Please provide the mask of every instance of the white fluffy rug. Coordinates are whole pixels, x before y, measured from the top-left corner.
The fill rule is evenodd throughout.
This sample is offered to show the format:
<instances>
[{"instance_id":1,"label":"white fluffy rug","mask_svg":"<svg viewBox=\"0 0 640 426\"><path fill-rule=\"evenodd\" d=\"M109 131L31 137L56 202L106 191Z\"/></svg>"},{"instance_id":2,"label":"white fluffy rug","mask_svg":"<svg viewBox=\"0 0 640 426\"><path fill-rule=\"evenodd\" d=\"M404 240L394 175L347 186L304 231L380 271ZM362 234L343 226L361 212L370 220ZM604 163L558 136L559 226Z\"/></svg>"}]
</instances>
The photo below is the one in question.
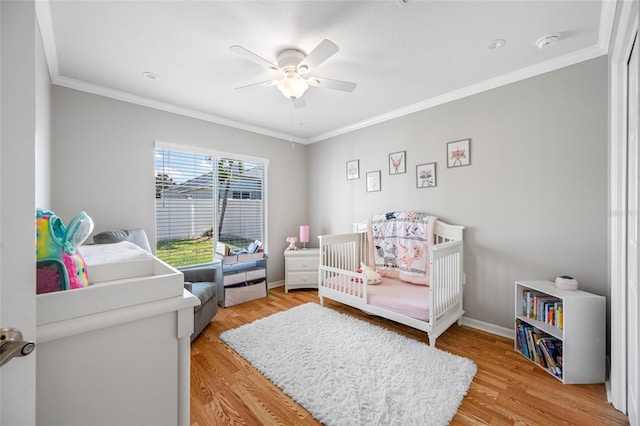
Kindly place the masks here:
<instances>
[{"instance_id":1,"label":"white fluffy rug","mask_svg":"<svg viewBox=\"0 0 640 426\"><path fill-rule=\"evenodd\" d=\"M222 333L220 338L286 393L306 409L318 420L326 425L447 425L454 416L477 370L476 365L470 360L434 348L391 331L313 303L308 303Z\"/></svg>"}]
</instances>

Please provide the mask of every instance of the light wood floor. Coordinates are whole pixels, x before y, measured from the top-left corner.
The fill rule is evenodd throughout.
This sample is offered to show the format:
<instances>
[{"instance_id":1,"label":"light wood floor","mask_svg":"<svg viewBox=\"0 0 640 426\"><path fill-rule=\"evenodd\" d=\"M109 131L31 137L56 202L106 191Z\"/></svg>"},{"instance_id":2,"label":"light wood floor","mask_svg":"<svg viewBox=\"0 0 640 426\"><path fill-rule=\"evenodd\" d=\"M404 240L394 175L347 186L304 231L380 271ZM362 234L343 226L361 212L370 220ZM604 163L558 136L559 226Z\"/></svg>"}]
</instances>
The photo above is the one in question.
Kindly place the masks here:
<instances>
[{"instance_id":1,"label":"light wood floor","mask_svg":"<svg viewBox=\"0 0 640 426\"><path fill-rule=\"evenodd\" d=\"M496 425L628 425L628 418L607 403L604 385L564 385L515 352L511 340L462 326L454 325L438 339L436 345L439 349L471 359L478 365L478 371L451 425L487 424ZM308 412L271 383L219 339L221 332L304 303L319 302L316 290L301 290L285 293L283 287L270 290L267 298L227 308L220 308L213 321L191 345L191 426L225 425L320 425ZM404 335L426 343L428 339L425 333L362 312L332 301L326 301L325 306L393 330Z\"/></svg>"}]
</instances>

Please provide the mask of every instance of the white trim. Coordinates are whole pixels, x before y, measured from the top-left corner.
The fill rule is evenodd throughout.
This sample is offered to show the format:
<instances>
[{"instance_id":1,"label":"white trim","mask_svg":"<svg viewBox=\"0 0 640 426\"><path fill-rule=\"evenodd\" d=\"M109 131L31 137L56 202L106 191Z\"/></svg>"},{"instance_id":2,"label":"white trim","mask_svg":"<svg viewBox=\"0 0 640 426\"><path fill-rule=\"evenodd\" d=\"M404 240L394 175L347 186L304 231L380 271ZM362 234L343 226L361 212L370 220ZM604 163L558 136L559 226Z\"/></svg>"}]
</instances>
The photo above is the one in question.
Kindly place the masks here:
<instances>
[{"instance_id":1,"label":"white trim","mask_svg":"<svg viewBox=\"0 0 640 426\"><path fill-rule=\"evenodd\" d=\"M479 330L485 332L503 337L513 340L514 338L514 330L478 320L466 317L462 317L462 325Z\"/></svg>"},{"instance_id":2,"label":"white trim","mask_svg":"<svg viewBox=\"0 0 640 426\"><path fill-rule=\"evenodd\" d=\"M269 190L268 192L269 184L269 176L268 169L269 165L268 160L265 164L265 167L263 179L263 187L264 207L263 211L264 217L264 224L263 247L266 253L268 254L270 250L269 245L269 225L268 227L269 219L268 213L269 209L269 205L268 203L269 197ZM268 284L268 275L266 278ZM267 272L268 274L268 267Z\"/></svg>"},{"instance_id":3,"label":"white trim","mask_svg":"<svg viewBox=\"0 0 640 426\"><path fill-rule=\"evenodd\" d=\"M274 289L272 288L282 287L285 285L285 281L283 280L278 281L269 283L268 284L268 289Z\"/></svg>"},{"instance_id":4,"label":"white trim","mask_svg":"<svg viewBox=\"0 0 640 426\"><path fill-rule=\"evenodd\" d=\"M595 45L567 55L540 63L506 74L456 90L437 96L421 102L392 111L331 131L312 138L307 139L307 143L313 143L344 134L420 111L490 90L519 81L595 58L606 54L607 51Z\"/></svg>"},{"instance_id":5,"label":"white trim","mask_svg":"<svg viewBox=\"0 0 640 426\"><path fill-rule=\"evenodd\" d=\"M626 61L631 50L634 35L638 30L638 16L632 16L633 2L620 2L621 6L617 30L613 36L610 59L610 125L609 148L610 173L609 178L610 190L609 209L609 273L611 325L611 369L606 386L608 399L616 409L626 413L627 408L626 323L627 319L626 304L626 218L627 214L626 197L626 170L627 164L625 135L626 131Z\"/></svg>"},{"instance_id":6,"label":"white trim","mask_svg":"<svg viewBox=\"0 0 640 426\"><path fill-rule=\"evenodd\" d=\"M55 35L53 29L51 14L50 1L35 1L35 8L37 23L40 29L41 36L46 60L48 65L50 80L52 81L59 76L59 67L58 58L55 40Z\"/></svg>"},{"instance_id":7,"label":"white trim","mask_svg":"<svg viewBox=\"0 0 640 426\"><path fill-rule=\"evenodd\" d=\"M154 143L154 149L164 149L180 151L203 155L211 155L217 157L228 158L249 162L260 163L265 165L269 165L270 160L266 158L245 155L236 153L232 153L210 149L198 146L167 142L156 140Z\"/></svg>"},{"instance_id":8,"label":"white trim","mask_svg":"<svg viewBox=\"0 0 640 426\"><path fill-rule=\"evenodd\" d=\"M616 4L617 0L604 0L601 7L600 22L598 44L601 50L608 52L615 19Z\"/></svg>"}]
</instances>

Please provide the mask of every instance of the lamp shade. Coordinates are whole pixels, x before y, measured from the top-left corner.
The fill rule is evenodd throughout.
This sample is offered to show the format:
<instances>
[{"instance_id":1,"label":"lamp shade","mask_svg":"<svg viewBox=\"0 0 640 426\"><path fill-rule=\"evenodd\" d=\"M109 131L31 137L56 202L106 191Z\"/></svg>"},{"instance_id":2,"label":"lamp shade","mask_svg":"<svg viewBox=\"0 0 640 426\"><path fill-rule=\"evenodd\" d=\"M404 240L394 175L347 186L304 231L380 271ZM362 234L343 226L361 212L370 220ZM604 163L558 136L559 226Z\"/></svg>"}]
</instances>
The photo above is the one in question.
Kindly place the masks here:
<instances>
[{"instance_id":1,"label":"lamp shade","mask_svg":"<svg viewBox=\"0 0 640 426\"><path fill-rule=\"evenodd\" d=\"M307 225L301 225L300 228L300 242L304 243L309 242L309 226Z\"/></svg>"},{"instance_id":2,"label":"lamp shade","mask_svg":"<svg viewBox=\"0 0 640 426\"><path fill-rule=\"evenodd\" d=\"M284 96L291 99L297 99L301 97L309 88L309 84L294 71L287 72L285 77L278 81L277 86Z\"/></svg>"}]
</instances>

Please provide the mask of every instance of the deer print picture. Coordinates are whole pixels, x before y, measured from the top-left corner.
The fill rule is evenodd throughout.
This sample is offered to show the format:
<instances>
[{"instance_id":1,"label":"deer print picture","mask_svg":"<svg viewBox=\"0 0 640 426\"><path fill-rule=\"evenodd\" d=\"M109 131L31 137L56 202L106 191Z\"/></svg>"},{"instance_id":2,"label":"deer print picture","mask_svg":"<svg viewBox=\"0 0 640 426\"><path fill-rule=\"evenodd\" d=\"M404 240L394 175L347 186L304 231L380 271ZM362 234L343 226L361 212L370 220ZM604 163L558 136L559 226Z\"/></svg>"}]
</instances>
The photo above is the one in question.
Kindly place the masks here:
<instances>
[{"instance_id":1,"label":"deer print picture","mask_svg":"<svg viewBox=\"0 0 640 426\"><path fill-rule=\"evenodd\" d=\"M455 141L447 143L447 164L448 168L470 165L470 139L466 139L464 140Z\"/></svg>"},{"instance_id":2,"label":"deer print picture","mask_svg":"<svg viewBox=\"0 0 640 426\"><path fill-rule=\"evenodd\" d=\"M390 175L406 173L406 151L401 151L399 152L393 153L389 155L389 173Z\"/></svg>"}]
</instances>

